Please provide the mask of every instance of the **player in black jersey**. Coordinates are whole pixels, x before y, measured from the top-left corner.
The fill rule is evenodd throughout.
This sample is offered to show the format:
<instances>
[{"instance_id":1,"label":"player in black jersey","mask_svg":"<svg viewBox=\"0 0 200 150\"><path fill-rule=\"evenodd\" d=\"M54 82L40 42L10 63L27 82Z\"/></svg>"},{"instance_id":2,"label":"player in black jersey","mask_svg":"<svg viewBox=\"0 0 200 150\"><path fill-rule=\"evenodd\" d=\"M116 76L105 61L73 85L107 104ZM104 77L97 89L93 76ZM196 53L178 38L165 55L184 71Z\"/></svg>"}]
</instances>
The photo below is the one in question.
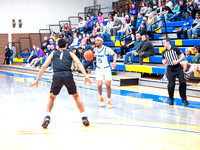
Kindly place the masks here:
<instances>
[{"instance_id":1,"label":"player in black jersey","mask_svg":"<svg viewBox=\"0 0 200 150\"><path fill-rule=\"evenodd\" d=\"M36 81L28 87L38 86L39 79L40 79L45 70L52 61L53 65L53 77L51 86L49 99L46 110L47 113L43 122L42 126L43 128L47 128L49 123L50 123L50 114L54 104L54 101L59 93L63 85L67 88L68 92L74 99L79 110L82 115L82 121L85 126L89 126L89 122L87 116L85 112L83 103L81 100L77 91L77 88L73 78L73 75L71 69L72 60L76 63L81 71L85 77L85 83L87 83L87 82L91 85L93 84L92 83L87 74L82 64L79 60L76 55L66 50L67 46L67 43L65 39L59 39L58 41L58 45L59 49L58 50L51 53L47 58L45 62L41 68L39 72Z\"/></svg>"}]
</instances>

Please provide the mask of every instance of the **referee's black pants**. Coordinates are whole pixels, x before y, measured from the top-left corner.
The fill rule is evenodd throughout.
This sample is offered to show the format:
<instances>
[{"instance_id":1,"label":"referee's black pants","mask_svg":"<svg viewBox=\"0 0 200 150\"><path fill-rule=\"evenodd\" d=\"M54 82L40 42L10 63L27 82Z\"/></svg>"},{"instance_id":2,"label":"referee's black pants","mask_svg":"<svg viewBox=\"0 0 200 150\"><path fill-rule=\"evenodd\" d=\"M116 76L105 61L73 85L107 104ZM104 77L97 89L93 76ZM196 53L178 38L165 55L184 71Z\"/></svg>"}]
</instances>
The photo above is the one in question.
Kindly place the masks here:
<instances>
[{"instance_id":1,"label":"referee's black pants","mask_svg":"<svg viewBox=\"0 0 200 150\"><path fill-rule=\"evenodd\" d=\"M174 96L175 84L176 77L178 78L179 82L179 93L182 100L186 100L187 99L186 94L186 82L184 78L184 74L182 66L179 63L178 65L170 66L167 67L167 71L168 85L168 89L169 99L174 100Z\"/></svg>"}]
</instances>

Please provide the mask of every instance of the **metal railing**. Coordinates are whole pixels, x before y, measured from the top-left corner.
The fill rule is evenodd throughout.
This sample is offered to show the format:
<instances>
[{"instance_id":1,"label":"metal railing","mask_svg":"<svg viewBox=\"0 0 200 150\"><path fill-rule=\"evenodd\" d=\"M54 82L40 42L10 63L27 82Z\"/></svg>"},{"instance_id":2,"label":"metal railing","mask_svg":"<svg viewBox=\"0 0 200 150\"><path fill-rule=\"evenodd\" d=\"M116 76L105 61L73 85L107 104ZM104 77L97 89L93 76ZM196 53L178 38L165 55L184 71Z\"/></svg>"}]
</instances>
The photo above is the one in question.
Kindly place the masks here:
<instances>
[{"instance_id":1,"label":"metal railing","mask_svg":"<svg viewBox=\"0 0 200 150\"><path fill-rule=\"evenodd\" d=\"M108 18L110 12L109 11L110 7L104 7L103 9L102 7L100 11L103 13L104 18L107 18ZM107 16L105 17L105 14L107 14ZM105 11L104 12L104 10L105 10Z\"/></svg>"},{"instance_id":2,"label":"metal railing","mask_svg":"<svg viewBox=\"0 0 200 150\"><path fill-rule=\"evenodd\" d=\"M79 22L79 17L77 16L71 16L69 17L68 18L68 19L70 23L70 27L72 28L73 26L78 25ZM72 20L70 19L78 19L78 22L77 20L78 23L72 23Z\"/></svg>"},{"instance_id":3,"label":"metal railing","mask_svg":"<svg viewBox=\"0 0 200 150\"><path fill-rule=\"evenodd\" d=\"M29 57L30 50L27 48L26 48L22 50L16 54L17 58L19 58L19 55L21 57L19 54L27 50L28 54L27 54ZM26 56L25 54L23 57L22 55L22 58Z\"/></svg>"},{"instance_id":4,"label":"metal railing","mask_svg":"<svg viewBox=\"0 0 200 150\"><path fill-rule=\"evenodd\" d=\"M40 42L41 45L42 41L42 38L41 31L49 31L50 34L50 29L39 29ZM46 32L46 34L47 34L47 33Z\"/></svg>"},{"instance_id":5,"label":"metal railing","mask_svg":"<svg viewBox=\"0 0 200 150\"><path fill-rule=\"evenodd\" d=\"M127 14L129 14L130 12L129 4L124 4L124 5L122 5L119 7L119 12L123 12L126 13L127 10ZM128 8L126 9L126 7ZM123 7L124 9L122 9ZM125 7L125 8L124 7ZM120 10L121 9L121 10Z\"/></svg>"},{"instance_id":6,"label":"metal railing","mask_svg":"<svg viewBox=\"0 0 200 150\"><path fill-rule=\"evenodd\" d=\"M152 26L153 28L153 24L154 25L161 21L162 22L163 20L165 30L166 34L165 32L167 38L168 38L168 34L167 29L165 18L164 18L162 19L161 19L155 22L151 25L151 31L154 32ZM163 27L163 23L162 26L161 25L158 29L154 30L157 31Z\"/></svg>"},{"instance_id":7,"label":"metal railing","mask_svg":"<svg viewBox=\"0 0 200 150\"><path fill-rule=\"evenodd\" d=\"M68 23L71 28L71 22L68 20L61 20L60 19L59 24L61 27L61 23Z\"/></svg>"}]
</instances>

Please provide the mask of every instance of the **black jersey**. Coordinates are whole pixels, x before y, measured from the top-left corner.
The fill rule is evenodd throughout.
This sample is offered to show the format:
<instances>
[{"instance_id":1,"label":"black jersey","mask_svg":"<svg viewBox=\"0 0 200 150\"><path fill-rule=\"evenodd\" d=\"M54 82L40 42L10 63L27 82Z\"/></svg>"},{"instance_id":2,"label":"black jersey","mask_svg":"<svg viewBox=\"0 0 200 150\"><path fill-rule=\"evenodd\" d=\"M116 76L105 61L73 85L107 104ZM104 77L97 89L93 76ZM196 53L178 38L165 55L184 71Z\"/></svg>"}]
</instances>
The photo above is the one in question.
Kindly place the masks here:
<instances>
[{"instance_id":1,"label":"black jersey","mask_svg":"<svg viewBox=\"0 0 200 150\"><path fill-rule=\"evenodd\" d=\"M52 58L53 66L53 71L54 73L59 72L65 72L63 71L69 72L73 72L71 71L72 59L70 55L69 51L65 50L58 50L54 52L53 55L53 60Z\"/></svg>"}]
</instances>

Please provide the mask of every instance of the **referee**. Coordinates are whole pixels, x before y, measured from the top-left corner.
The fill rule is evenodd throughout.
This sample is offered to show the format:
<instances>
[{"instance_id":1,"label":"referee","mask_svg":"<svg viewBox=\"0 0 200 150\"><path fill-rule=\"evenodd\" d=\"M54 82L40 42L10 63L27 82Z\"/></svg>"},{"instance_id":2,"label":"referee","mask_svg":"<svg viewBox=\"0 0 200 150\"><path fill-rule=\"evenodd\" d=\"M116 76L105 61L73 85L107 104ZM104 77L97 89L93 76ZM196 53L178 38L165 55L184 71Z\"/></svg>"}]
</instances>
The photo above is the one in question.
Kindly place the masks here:
<instances>
[{"instance_id":1,"label":"referee","mask_svg":"<svg viewBox=\"0 0 200 150\"><path fill-rule=\"evenodd\" d=\"M162 52L162 56L163 60L162 59L163 64L167 64L168 65L167 69L168 87L169 101L169 105L174 105L174 94L175 84L176 76L179 80L179 93L183 103L184 103L185 106L189 105L189 102L187 101L186 92L186 82L184 78L184 74L182 66L181 67L180 63L185 57L181 50L177 47L173 46L173 48L170 43L170 39L168 38L164 38L163 43L163 44L166 49Z\"/></svg>"}]
</instances>

